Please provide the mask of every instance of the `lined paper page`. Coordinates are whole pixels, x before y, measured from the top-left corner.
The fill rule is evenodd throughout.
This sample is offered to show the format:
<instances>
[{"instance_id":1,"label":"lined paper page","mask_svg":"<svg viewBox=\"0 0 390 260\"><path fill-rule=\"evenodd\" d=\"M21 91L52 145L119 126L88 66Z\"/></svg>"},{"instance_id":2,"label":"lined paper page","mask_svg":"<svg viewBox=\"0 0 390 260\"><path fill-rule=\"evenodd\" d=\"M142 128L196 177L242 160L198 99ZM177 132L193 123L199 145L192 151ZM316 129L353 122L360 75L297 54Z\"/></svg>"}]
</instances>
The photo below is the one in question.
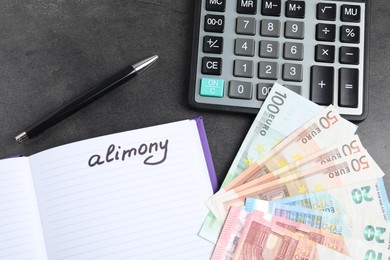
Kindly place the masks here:
<instances>
[{"instance_id":1,"label":"lined paper page","mask_svg":"<svg viewBox=\"0 0 390 260\"><path fill-rule=\"evenodd\" d=\"M4 260L27 259L33 260L34 259L40 260L47 259L43 235L38 212L28 160L28 158L15 158L13 159L0 160L0 259Z\"/></svg>"},{"instance_id":2,"label":"lined paper page","mask_svg":"<svg viewBox=\"0 0 390 260\"><path fill-rule=\"evenodd\" d=\"M207 210L204 201L213 194L198 135L195 121L187 120L175 123L107 136L57 148L32 156L30 160L34 173L34 178L49 258L56 259L208 259L214 246L197 235ZM136 148L137 154L123 156L123 151ZM159 149L152 145L157 142Z\"/></svg>"}]
</instances>

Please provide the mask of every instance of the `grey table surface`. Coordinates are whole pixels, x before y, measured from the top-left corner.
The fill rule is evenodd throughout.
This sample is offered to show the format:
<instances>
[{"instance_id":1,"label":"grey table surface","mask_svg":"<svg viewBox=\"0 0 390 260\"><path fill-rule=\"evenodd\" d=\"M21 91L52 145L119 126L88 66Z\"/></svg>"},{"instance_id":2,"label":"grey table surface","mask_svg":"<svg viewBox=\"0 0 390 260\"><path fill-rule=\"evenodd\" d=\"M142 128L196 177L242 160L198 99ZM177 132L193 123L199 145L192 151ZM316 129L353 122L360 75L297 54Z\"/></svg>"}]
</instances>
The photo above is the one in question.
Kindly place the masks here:
<instances>
[{"instance_id":1,"label":"grey table surface","mask_svg":"<svg viewBox=\"0 0 390 260\"><path fill-rule=\"evenodd\" d=\"M52 0L2 0L0 7L0 158L22 154L27 156L59 145L108 134L155 125L198 116L203 116L218 179L221 183L253 120L254 115L198 111L188 107L188 92L192 38L194 1L186 0ZM390 189L390 106L390 72L390 2L386 0L374 0L371 5L369 95L369 115L359 126L358 133L364 145L385 173L385 184ZM160 59L152 69L49 129L39 136L22 145L16 143L14 137L36 120L131 64L154 54L158 54Z\"/></svg>"}]
</instances>

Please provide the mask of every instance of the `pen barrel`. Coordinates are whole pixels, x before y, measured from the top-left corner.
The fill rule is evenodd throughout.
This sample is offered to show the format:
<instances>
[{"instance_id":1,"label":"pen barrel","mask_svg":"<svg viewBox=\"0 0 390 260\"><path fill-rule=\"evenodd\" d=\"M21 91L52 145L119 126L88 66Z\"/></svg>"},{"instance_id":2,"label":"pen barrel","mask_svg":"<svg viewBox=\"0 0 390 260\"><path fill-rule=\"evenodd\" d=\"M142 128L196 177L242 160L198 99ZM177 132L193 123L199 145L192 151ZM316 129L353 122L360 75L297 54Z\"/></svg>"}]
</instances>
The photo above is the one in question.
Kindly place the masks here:
<instances>
[{"instance_id":1,"label":"pen barrel","mask_svg":"<svg viewBox=\"0 0 390 260\"><path fill-rule=\"evenodd\" d=\"M121 78L117 81L112 80L107 84L103 84L97 87L77 98L72 101L66 105L48 115L37 122L33 125L26 129L26 133L29 139L33 137L62 120L86 106L94 101L110 92L126 82L138 74L137 73L133 66L131 72L128 72L120 77L116 76L115 78Z\"/></svg>"}]
</instances>

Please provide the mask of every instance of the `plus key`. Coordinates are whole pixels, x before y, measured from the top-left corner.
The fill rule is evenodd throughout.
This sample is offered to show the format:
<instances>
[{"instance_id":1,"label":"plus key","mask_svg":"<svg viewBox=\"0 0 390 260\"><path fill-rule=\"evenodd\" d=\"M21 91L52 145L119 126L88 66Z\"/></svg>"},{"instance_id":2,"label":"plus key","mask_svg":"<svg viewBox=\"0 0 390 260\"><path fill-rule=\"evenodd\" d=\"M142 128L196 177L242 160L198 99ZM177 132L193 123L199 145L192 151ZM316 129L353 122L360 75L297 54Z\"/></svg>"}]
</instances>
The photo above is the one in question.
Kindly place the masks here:
<instances>
[{"instance_id":1,"label":"plus key","mask_svg":"<svg viewBox=\"0 0 390 260\"><path fill-rule=\"evenodd\" d=\"M333 103L334 81L334 67L316 66L312 66L311 71L311 90L310 99L314 102L320 105L329 105Z\"/></svg>"}]
</instances>

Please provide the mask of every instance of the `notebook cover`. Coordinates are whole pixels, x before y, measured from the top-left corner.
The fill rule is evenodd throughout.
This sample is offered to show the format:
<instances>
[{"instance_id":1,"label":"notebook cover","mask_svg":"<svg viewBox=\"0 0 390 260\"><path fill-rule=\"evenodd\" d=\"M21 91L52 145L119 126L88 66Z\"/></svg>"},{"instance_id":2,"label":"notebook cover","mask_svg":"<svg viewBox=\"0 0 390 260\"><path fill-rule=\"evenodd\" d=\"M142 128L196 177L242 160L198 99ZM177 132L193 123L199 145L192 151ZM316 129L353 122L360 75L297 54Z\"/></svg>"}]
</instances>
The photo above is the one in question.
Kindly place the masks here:
<instances>
[{"instance_id":1,"label":"notebook cover","mask_svg":"<svg viewBox=\"0 0 390 260\"><path fill-rule=\"evenodd\" d=\"M213 162L206 133L204 126L203 119L202 117L197 117L190 120L196 120L196 122L197 126L205 158L207 166L212 187L214 193L217 192L219 187Z\"/></svg>"}]
</instances>

